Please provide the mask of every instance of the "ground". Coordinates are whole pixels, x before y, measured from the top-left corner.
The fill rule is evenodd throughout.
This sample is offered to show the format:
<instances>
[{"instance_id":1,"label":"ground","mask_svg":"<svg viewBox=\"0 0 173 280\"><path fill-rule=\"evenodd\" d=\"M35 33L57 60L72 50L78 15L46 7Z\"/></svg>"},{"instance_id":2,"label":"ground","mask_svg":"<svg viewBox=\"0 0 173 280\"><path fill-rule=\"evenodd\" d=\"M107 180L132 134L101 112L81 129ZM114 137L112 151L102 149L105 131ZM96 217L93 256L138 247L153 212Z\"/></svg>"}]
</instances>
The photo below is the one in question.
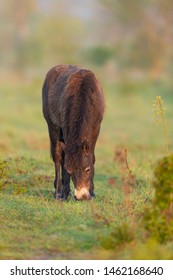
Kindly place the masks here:
<instances>
[{"instance_id":1,"label":"ground","mask_svg":"<svg viewBox=\"0 0 173 280\"><path fill-rule=\"evenodd\" d=\"M146 207L150 207L154 194L152 183L154 165L158 158L165 154L164 138L161 125L155 128L152 108L153 101L156 95L161 95L165 102L167 127L169 142L169 150L172 151L172 118L173 114L171 108L173 102L169 85L162 83L146 81L141 81L131 86L122 87L122 84L103 85L105 93L106 109L99 138L96 149L95 184L96 199L86 202L76 202L71 199L67 202L54 200L53 193L54 168L49 151L49 143L46 123L42 116L41 93L42 81L36 80L23 83L19 82L1 83L0 90L1 94L0 111L0 160L6 162L5 177L1 179L0 190L0 259L173 259L173 241L161 244L154 240L146 230L143 221L143 216ZM121 158L125 155L125 148L128 167ZM133 181L129 176L129 170L133 173Z\"/></svg>"}]
</instances>

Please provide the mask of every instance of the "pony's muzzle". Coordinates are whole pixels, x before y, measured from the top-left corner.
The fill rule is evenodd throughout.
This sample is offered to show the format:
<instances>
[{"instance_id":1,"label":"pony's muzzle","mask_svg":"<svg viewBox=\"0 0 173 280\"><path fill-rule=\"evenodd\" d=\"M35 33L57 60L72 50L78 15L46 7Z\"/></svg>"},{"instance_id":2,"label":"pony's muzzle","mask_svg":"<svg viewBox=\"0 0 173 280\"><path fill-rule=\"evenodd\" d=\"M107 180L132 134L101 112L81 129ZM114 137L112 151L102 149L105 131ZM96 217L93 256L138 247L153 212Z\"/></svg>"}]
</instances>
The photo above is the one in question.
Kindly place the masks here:
<instances>
[{"instance_id":1,"label":"pony's muzzle","mask_svg":"<svg viewBox=\"0 0 173 280\"><path fill-rule=\"evenodd\" d=\"M90 200L92 197L89 192L86 188L82 188L80 189L75 189L75 193L74 196L76 200Z\"/></svg>"}]
</instances>

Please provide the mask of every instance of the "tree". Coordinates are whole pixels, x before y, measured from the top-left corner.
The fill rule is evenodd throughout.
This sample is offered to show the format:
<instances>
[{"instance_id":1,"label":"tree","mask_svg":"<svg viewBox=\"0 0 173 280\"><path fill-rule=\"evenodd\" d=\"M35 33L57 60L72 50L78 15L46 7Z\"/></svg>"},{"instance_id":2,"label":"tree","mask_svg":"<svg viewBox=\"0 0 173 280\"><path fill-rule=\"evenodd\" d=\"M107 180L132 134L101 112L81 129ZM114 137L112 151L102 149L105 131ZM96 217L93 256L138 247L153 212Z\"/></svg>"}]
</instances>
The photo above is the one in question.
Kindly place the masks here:
<instances>
[{"instance_id":1,"label":"tree","mask_svg":"<svg viewBox=\"0 0 173 280\"><path fill-rule=\"evenodd\" d=\"M171 46L173 42L173 36L172 31L173 19L172 15L173 11L173 4L171 0L166 1L158 0L130 0L132 1L124 0L100 0L101 4L109 15L106 17L108 21L107 26L107 31L103 34L107 37L103 39L109 41L116 46L120 46L118 55L120 62L120 66L123 65L130 68L137 67L144 70L150 71L152 77L155 78L159 77L166 70L167 76L170 66L170 62L172 59L172 53Z\"/></svg>"},{"instance_id":2,"label":"tree","mask_svg":"<svg viewBox=\"0 0 173 280\"><path fill-rule=\"evenodd\" d=\"M19 71L23 69L23 65L25 61L25 57L27 56L28 49L26 48L29 38L31 30L31 19L37 7L35 0L31 0L29 1L25 0L7 1L3 0L1 4L1 31L7 31L2 33L4 34L2 40L2 48L8 61L7 64L12 67L16 70Z\"/></svg>"}]
</instances>

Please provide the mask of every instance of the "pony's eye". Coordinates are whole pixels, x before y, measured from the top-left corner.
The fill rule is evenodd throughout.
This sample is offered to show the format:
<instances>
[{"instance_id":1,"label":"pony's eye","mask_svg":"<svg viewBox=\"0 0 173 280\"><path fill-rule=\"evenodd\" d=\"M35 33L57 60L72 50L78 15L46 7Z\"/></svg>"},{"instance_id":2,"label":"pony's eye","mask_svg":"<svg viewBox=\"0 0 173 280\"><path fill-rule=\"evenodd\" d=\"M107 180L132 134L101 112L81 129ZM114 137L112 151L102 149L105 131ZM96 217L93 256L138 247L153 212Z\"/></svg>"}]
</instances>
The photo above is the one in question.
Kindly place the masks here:
<instances>
[{"instance_id":1,"label":"pony's eye","mask_svg":"<svg viewBox=\"0 0 173 280\"><path fill-rule=\"evenodd\" d=\"M89 173L90 171L90 167L86 167L85 170L86 173Z\"/></svg>"}]
</instances>

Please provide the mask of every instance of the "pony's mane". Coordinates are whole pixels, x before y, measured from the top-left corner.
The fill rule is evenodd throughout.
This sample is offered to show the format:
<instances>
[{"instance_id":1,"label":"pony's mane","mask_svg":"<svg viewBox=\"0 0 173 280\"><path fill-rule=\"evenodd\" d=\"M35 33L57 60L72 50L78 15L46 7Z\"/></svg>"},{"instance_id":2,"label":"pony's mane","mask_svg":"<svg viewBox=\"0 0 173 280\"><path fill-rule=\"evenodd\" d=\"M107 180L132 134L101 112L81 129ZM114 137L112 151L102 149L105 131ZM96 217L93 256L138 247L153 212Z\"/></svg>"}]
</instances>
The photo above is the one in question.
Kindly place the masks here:
<instances>
[{"instance_id":1,"label":"pony's mane","mask_svg":"<svg viewBox=\"0 0 173 280\"><path fill-rule=\"evenodd\" d=\"M89 136L89 131L91 130L92 118L94 112L94 108L95 98L94 93L97 89L95 78L92 72L85 70L81 70L71 75L66 88L66 94L67 92L66 99L64 109L64 121L65 119L64 127L64 131L66 143L66 155L67 161L70 166L79 165L82 157L82 151L84 145L89 148L89 143L87 140L87 136Z\"/></svg>"}]
</instances>

